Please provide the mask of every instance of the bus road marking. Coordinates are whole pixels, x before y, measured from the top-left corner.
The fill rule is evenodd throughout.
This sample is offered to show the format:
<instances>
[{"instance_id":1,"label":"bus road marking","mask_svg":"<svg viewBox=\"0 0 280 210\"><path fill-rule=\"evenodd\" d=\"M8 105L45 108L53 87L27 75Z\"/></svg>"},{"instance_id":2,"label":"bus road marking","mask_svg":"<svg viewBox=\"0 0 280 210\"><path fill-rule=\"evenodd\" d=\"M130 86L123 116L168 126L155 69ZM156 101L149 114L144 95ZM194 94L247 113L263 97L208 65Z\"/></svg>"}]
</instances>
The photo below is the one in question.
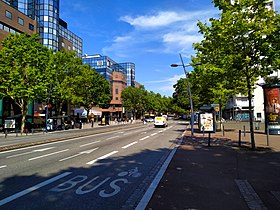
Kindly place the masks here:
<instances>
[{"instance_id":1,"label":"bus road marking","mask_svg":"<svg viewBox=\"0 0 280 210\"><path fill-rule=\"evenodd\" d=\"M30 193L43 187L60 179L71 174L73 172L66 172L50 179L40 183L36 185L22 191L8 197L4 199L0 200L0 206L4 206L3 205L12 201L18 198Z\"/></svg>"}]
</instances>

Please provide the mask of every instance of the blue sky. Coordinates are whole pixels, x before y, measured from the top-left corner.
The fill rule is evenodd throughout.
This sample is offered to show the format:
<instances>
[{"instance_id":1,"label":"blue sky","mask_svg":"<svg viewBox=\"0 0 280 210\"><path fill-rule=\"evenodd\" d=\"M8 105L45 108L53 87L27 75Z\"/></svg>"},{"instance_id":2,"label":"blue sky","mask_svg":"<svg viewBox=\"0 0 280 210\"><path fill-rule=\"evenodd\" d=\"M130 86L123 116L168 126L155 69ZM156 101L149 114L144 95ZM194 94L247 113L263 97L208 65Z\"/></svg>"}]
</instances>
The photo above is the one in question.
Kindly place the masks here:
<instances>
[{"instance_id":1,"label":"blue sky","mask_svg":"<svg viewBox=\"0 0 280 210\"><path fill-rule=\"evenodd\" d=\"M203 38L198 32L197 21L199 20L204 22L212 17L216 17L219 12L213 5L211 0L60 0L60 17L68 23L68 29L76 34L83 39L83 54L100 54L108 56L118 63L127 62L133 62L136 66L136 81L144 85L147 90L167 96L171 96L174 90L173 86L179 78L185 77L182 67L175 68L171 68L169 64L176 63L180 63L179 53L182 54L185 64L190 63L190 57L195 54L191 43L198 42ZM280 10L280 0L276 0L276 10ZM193 70L189 67L188 71Z\"/></svg>"}]
</instances>

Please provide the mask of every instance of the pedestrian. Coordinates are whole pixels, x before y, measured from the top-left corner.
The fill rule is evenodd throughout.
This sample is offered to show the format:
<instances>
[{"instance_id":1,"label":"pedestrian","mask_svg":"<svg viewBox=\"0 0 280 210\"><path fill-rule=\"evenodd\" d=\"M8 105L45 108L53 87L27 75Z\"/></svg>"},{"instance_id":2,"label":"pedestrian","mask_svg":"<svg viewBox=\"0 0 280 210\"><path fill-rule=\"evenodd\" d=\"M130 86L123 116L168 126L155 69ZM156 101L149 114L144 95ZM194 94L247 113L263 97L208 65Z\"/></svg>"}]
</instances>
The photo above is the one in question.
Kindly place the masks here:
<instances>
[{"instance_id":1,"label":"pedestrian","mask_svg":"<svg viewBox=\"0 0 280 210\"><path fill-rule=\"evenodd\" d=\"M74 122L75 121L71 120L71 126L73 130L74 128Z\"/></svg>"}]
</instances>

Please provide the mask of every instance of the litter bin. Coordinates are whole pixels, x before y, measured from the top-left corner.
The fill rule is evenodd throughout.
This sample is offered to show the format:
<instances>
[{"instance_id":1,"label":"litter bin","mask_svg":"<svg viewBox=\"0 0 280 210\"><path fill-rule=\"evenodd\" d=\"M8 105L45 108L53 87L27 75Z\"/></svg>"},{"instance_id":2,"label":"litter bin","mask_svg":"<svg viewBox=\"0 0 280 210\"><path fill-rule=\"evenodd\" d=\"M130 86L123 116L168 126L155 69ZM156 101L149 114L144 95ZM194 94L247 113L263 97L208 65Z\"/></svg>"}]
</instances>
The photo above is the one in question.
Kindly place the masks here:
<instances>
[{"instance_id":1,"label":"litter bin","mask_svg":"<svg viewBox=\"0 0 280 210\"><path fill-rule=\"evenodd\" d=\"M255 121L255 130L260 130L260 121Z\"/></svg>"}]
</instances>

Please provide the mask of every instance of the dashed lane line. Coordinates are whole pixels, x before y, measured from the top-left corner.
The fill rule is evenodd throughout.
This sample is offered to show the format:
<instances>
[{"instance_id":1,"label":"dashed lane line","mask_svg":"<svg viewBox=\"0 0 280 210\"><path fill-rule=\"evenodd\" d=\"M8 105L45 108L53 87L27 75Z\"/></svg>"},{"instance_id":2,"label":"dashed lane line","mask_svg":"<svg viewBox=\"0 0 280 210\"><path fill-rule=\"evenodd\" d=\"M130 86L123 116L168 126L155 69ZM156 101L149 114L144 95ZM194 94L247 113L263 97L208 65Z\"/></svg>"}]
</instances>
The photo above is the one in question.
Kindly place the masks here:
<instances>
[{"instance_id":1,"label":"dashed lane line","mask_svg":"<svg viewBox=\"0 0 280 210\"><path fill-rule=\"evenodd\" d=\"M105 159L106 158L114 154L118 153L118 151L114 151L112 152L111 152L98 158L93 160L86 163L87 165L91 165L99 160Z\"/></svg>"},{"instance_id":2,"label":"dashed lane line","mask_svg":"<svg viewBox=\"0 0 280 210\"><path fill-rule=\"evenodd\" d=\"M147 136L145 137L144 137L138 140L142 141L150 137L151 136Z\"/></svg>"},{"instance_id":3,"label":"dashed lane line","mask_svg":"<svg viewBox=\"0 0 280 210\"><path fill-rule=\"evenodd\" d=\"M133 145L139 143L136 141L134 142L133 142L127 145L122 147L124 149L125 149Z\"/></svg>"},{"instance_id":4,"label":"dashed lane line","mask_svg":"<svg viewBox=\"0 0 280 210\"><path fill-rule=\"evenodd\" d=\"M27 194L39 189L62 178L71 174L73 172L66 172L64 173L47 180L29 188L15 194L8 197L4 199L0 200L0 206L4 206L3 205L12 201Z\"/></svg>"},{"instance_id":5,"label":"dashed lane line","mask_svg":"<svg viewBox=\"0 0 280 210\"><path fill-rule=\"evenodd\" d=\"M52 153L51 153L44 155L32 158L28 159L30 161L42 158L53 155L64 152L69 150L70 149L66 149L64 150L59 151Z\"/></svg>"},{"instance_id":6,"label":"dashed lane line","mask_svg":"<svg viewBox=\"0 0 280 210\"><path fill-rule=\"evenodd\" d=\"M92 149L91 150L83 151L71 156L58 160L61 161L59 162L64 161L75 157L85 154L89 154L94 151L100 148L97 148L99 147Z\"/></svg>"},{"instance_id":7,"label":"dashed lane line","mask_svg":"<svg viewBox=\"0 0 280 210\"><path fill-rule=\"evenodd\" d=\"M97 141L89 143L81 145L79 146L82 147L90 145L97 143L101 142L100 141Z\"/></svg>"},{"instance_id":8,"label":"dashed lane line","mask_svg":"<svg viewBox=\"0 0 280 210\"><path fill-rule=\"evenodd\" d=\"M7 167L7 165L2 165L1 167L0 165L0 169L3 168Z\"/></svg>"},{"instance_id":9,"label":"dashed lane line","mask_svg":"<svg viewBox=\"0 0 280 210\"><path fill-rule=\"evenodd\" d=\"M150 135L152 136L157 135L159 133L154 133L152 134Z\"/></svg>"},{"instance_id":10,"label":"dashed lane line","mask_svg":"<svg viewBox=\"0 0 280 210\"><path fill-rule=\"evenodd\" d=\"M27 152L13 155L5 157L7 158L11 158L25 155L30 154L37 152L41 152L49 150L54 148L55 147L51 147L49 148L45 148L34 150Z\"/></svg>"},{"instance_id":11,"label":"dashed lane line","mask_svg":"<svg viewBox=\"0 0 280 210\"><path fill-rule=\"evenodd\" d=\"M112 136L114 137L110 137L105 140L109 140L120 137L121 136Z\"/></svg>"}]
</instances>

